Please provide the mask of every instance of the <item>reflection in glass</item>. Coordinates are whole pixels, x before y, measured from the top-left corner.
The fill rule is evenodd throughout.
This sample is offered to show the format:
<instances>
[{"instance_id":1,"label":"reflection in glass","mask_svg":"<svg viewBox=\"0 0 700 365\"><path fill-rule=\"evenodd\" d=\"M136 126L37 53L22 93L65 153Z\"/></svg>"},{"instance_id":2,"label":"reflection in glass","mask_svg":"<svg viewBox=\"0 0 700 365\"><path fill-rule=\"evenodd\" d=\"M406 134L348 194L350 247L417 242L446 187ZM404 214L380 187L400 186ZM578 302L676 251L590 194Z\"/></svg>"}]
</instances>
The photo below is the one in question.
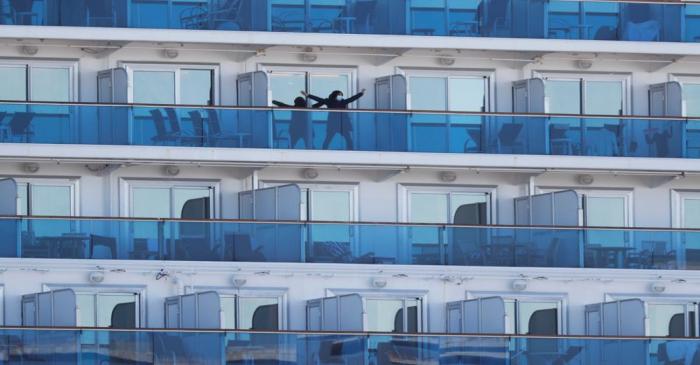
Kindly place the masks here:
<instances>
[{"instance_id":1,"label":"reflection in glass","mask_svg":"<svg viewBox=\"0 0 700 365\"><path fill-rule=\"evenodd\" d=\"M687 83L683 85L684 96L686 104L686 115L689 117L700 117L700 84Z\"/></svg>"},{"instance_id":2,"label":"reflection in glass","mask_svg":"<svg viewBox=\"0 0 700 365\"><path fill-rule=\"evenodd\" d=\"M685 316L685 305L679 304L654 304L648 303L649 333L650 336L665 337L671 335L672 319L678 316ZM683 325L682 328L682 333L680 337L685 337L685 326ZM684 324L682 320L680 324ZM679 333L675 333L677 336Z\"/></svg>"},{"instance_id":3,"label":"reflection in glass","mask_svg":"<svg viewBox=\"0 0 700 365\"><path fill-rule=\"evenodd\" d=\"M397 324L403 324L403 318L397 319L397 316L401 316L404 306L404 300L376 299L366 299L367 321L367 331L372 332L387 332L391 333L396 332L400 332Z\"/></svg>"},{"instance_id":4,"label":"reflection in glass","mask_svg":"<svg viewBox=\"0 0 700 365\"><path fill-rule=\"evenodd\" d=\"M158 104L175 104L175 72L171 71L133 71L133 103Z\"/></svg>"},{"instance_id":5,"label":"reflection in glass","mask_svg":"<svg viewBox=\"0 0 700 365\"><path fill-rule=\"evenodd\" d=\"M683 228L700 229L700 199L683 199Z\"/></svg>"},{"instance_id":6,"label":"reflection in glass","mask_svg":"<svg viewBox=\"0 0 700 365\"><path fill-rule=\"evenodd\" d=\"M558 304L555 302L536 302L518 301L518 325L519 333L525 335L529 334L534 335L557 335L558 319Z\"/></svg>"},{"instance_id":7,"label":"reflection in glass","mask_svg":"<svg viewBox=\"0 0 700 365\"><path fill-rule=\"evenodd\" d=\"M209 70L184 69L180 71L180 82L181 98L180 103L187 105L214 105L213 94L213 71Z\"/></svg>"},{"instance_id":8,"label":"reflection in glass","mask_svg":"<svg viewBox=\"0 0 700 365\"><path fill-rule=\"evenodd\" d=\"M34 101L42 101L65 102L70 101L70 91L71 87L70 76L70 70L67 68L54 68L32 67L31 72L31 99Z\"/></svg>"},{"instance_id":9,"label":"reflection in glass","mask_svg":"<svg viewBox=\"0 0 700 365\"><path fill-rule=\"evenodd\" d=\"M27 100L27 76L26 74L27 70L26 66L2 66L0 69L0 79L3 83L3 87L0 87L0 100L24 101Z\"/></svg>"},{"instance_id":10,"label":"reflection in glass","mask_svg":"<svg viewBox=\"0 0 700 365\"><path fill-rule=\"evenodd\" d=\"M581 114L581 95L580 80L548 80L545 84L545 95L547 106L546 112L554 114Z\"/></svg>"},{"instance_id":11,"label":"reflection in glass","mask_svg":"<svg viewBox=\"0 0 700 365\"><path fill-rule=\"evenodd\" d=\"M278 330L279 325L278 312L278 300L275 298L262 298L238 297L239 311L239 329L244 330Z\"/></svg>"}]
</instances>

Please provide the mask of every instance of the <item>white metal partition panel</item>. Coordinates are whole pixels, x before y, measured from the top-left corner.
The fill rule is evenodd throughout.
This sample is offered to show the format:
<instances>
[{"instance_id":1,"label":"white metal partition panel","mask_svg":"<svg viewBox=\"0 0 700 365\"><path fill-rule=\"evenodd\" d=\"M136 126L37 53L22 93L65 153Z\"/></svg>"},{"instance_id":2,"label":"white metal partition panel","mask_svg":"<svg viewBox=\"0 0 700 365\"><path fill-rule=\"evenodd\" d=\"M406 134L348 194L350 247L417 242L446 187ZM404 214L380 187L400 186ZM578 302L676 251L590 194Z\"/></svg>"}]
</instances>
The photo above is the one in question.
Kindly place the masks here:
<instances>
[{"instance_id":1,"label":"white metal partition panel","mask_svg":"<svg viewBox=\"0 0 700 365\"><path fill-rule=\"evenodd\" d=\"M239 192L239 217L242 219L265 220L278 220L297 221L301 220L301 190L298 185L294 184L286 185L250 191Z\"/></svg>"},{"instance_id":2,"label":"white metal partition panel","mask_svg":"<svg viewBox=\"0 0 700 365\"><path fill-rule=\"evenodd\" d=\"M404 75L397 74L378 78L375 81L375 108L381 110L406 110L407 106L407 83Z\"/></svg>"},{"instance_id":3,"label":"white metal partition panel","mask_svg":"<svg viewBox=\"0 0 700 365\"><path fill-rule=\"evenodd\" d=\"M620 336L646 336L646 306L643 300L637 299L632 299L630 300L626 300L620 301L620 310L619 314L620 322Z\"/></svg>"},{"instance_id":4,"label":"white metal partition panel","mask_svg":"<svg viewBox=\"0 0 700 365\"><path fill-rule=\"evenodd\" d=\"M222 328L221 312L221 302L220 295L216 292L210 291L167 298L165 302L165 321L166 328L205 329L218 329Z\"/></svg>"},{"instance_id":5,"label":"white metal partition panel","mask_svg":"<svg viewBox=\"0 0 700 365\"><path fill-rule=\"evenodd\" d=\"M553 213L553 226L577 226L579 222L579 200L577 192L573 190L558 191L552 194L553 206L552 215Z\"/></svg>"},{"instance_id":6,"label":"white metal partition panel","mask_svg":"<svg viewBox=\"0 0 700 365\"><path fill-rule=\"evenodd\" d=\"M578 226L579 222L579 203L578 194L572 190L561 191L536 195L515 198L515 225L562 226Z\"/></svg>"},{"instance_id":7,"label":"white metal partition panel","mask_svg":"<svg viewBox=\"0 0 700 365\"><path fill-rule=\"evenodd\" d=\"M364 306L362 297L357 294L351 295L339 296L340 303L339 304L339 329L342 331L353 331L360 332L365 329L364 320Z\"/></svg>"},{"instance_id":8,"label":"white metal partition panel","mask_svg":"<svg viewBox=\"0 0 700 365\"><path fill-rule=\"evenodd\" d=\"M75 292L71 289L63 289L59 290L32 294L22 295L22 326L55 327L77 327L77 309Z\"/></svg>"},{"instance_id":9,"label":"white metal partition panel","mask_svg":"<svg viewBox=\"0 0 700 365\"><path fill-rule=\"evenodd\" d=\"M679 117L683 116L683 93L682 86L677 80L664 83L651 85L649 89L649 112L650 116L660 116Z\"/></svg>"},{"instance_id":10,"label":"white metal partition panel","mask_svg":"<svg viewBox=\"0 0 700 365\"><path fill-rule=\"evenodd\" d=\"M270 97L268 78L267 73L259 71L242 74L238 76L237 83L238 106L254 106L263 107L268 106Z\"/></svg>"},{"instance_id":11,"label":"white metal partition panel","mask_svg":"<svg viewBox=\"0 0 700 365\"><path fill-rule=\"evenodd\" d=\"M646 328L647 312L645 302L639 299L629 299L627 300L615 301L589 305L586 306L586 334L596 336L596 335L609 336L646 336Z\"/></svg>"},{"instance_id":12,"label":"white metal partition panel","mask_svg":"<svg viewBox=\"0 0 700 365\"><path fill-rule=\"evenodd\" d=\"M97 73L98 91L97 101L100 103L117 103L122 104L128 102L128 76L126 70L123 68L115 68L101 71Z\"/></svg>"},{"instance_id":13,"label":"white metal partition panel","mask_svg":"<svg viewBox=\"0 0 700 365\"><path fill-rule=\"evenodd\" d=\"M17 215L18 211L17 207L18 203L17 201L18 197L17 182L13 179L2 179L0 182L0 215L13 216Z\"/></svg>"},{"instance_id":14,"label":"white metal partition panel","mask_svg":"<svg viewBox=\"0 0 700 365\"><path fill-rule=\"evenodd\" d=\"M505 303L502 297L488 297L449 303L447 305L447 309L448 333L477 334L506 334L506 320Z\"/></svg>"},{"instance_id":15,"label":"white metal partition panel","mask_svg":"<svg viewBox=\"0 0 700 365\"><path fill-rule=\"evenodd\" d=\"M360 294L350 294L339 296L329 297L307 301L307 330L334 331L353 331L360 332L365 331L365 305L364 300Z\"/></svg>"},{"instance_id":16,"label":"white metal partition panel","mask_svg":"<svg viewBox=\"0 0 700 365\"><path fill-rule=\"evenodd\" d=\"M517 81L513 83L513 112L518 113L545 113L545 90L544 81L538 77L530 79Z\"/></svg>"},{"instance_id":17,"label":"white metal partition panel","mask_svg":"<svg viewBox=\"0 0 700 365\"><path fill-rule=\"evenodd\" d=\"M299 186L295 184L286 185L277 187L277 220L296 221L301 221L301 190Z\"/></svg>"}]
</instances>

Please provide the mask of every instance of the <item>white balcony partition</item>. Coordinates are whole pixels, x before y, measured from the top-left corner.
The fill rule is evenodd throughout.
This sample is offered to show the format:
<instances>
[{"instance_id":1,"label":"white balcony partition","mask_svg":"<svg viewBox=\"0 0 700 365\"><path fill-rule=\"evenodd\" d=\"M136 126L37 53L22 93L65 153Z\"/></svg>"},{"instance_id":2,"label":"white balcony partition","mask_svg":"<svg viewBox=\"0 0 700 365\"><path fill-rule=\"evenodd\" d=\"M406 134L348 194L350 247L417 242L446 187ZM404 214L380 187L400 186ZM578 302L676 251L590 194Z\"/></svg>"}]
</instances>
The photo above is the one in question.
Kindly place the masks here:
<instances>
[{"instance_id":1,"label":"white balcony partition","mask_svg":"<svg viewBox=\"0 0 700 365\"><path fill-rule=\"evenodd\" d=\"M544 80L537 78L517 81L513 83L513 112L518 113L545 113L545 89Z\"/></svg>"},{"instance_id":2,"label":"white balcony partition","mask_svg":"<svg viewBox=\"0 0 700 365\"><path fill-rule=\"evenodd\" d=\"M515 199L515 224L521 226L535 225L540 226L577 226L579 223L579 201L578 194L572 190L566 190L557 192L521 197Z\"/></svg>"},{"instance_id":3,"label":"white balcony partition","mask_svg":"<svg viewBox=\"0 0 700 365\"><path fill-rule=\"evenodd\" d=\"M406 110L407 106L407 82L405 76L397 74L378 78L375 81L375 107L379 110Z\"/></svg>"},{"instance_id":4,"label":"white balcony partition","mask_svg":"<svg viewBox=\"0 0 700 365\"><path fill-rule=\"evenodd\" d=\"M76 293L71 289L64 289L53 291L23 295L21 300L22 304L22 326L48 327L77 327L78 310L76 302Z\"/></svg>"},{"instance_id":5,"label":"white balcony partition","mask_svg":"<svg viewBox=\"0 0 700 365\"><path fill-rule=\"evenodd\" d=\"M500 297L490 297L447 303L447 324L448 333L465 334L506 334L506 330L507 320L504 300Z\"/></svg>"},{"instance_id":6,"label":"white balcony partition","mask_svg":"<svg viewBox=\"0 0 700 365\"><path fill-rule=\"evenodd\" d=\"M301 221L301 190L298 185L293 184L241 192L239 194L239 219L260 220Z\"/></svg>"},{"instance_id":7,"label":"white balcony partition","mask_svg":"<svg viewBox=\"0 0 700 365\"><path fill-rule=\"evenodd\" d=\"M165 322L166 328L183 329L222 329L221 308L221 300L219 294L213 291L170 297L165 300Z\"/></svg>"},{"instance_id":8,"label":"white balcony partition","mask_svg":"<svg viewBox=\"0 0 700 365\"><path fill-rule=\"evenodd\" d=\"M270 99L269 81L267 73L260 71L252 72L240 74L237 79L237 105L242 106L265 107L269 105Z\"/></svg>"}]
</instances>

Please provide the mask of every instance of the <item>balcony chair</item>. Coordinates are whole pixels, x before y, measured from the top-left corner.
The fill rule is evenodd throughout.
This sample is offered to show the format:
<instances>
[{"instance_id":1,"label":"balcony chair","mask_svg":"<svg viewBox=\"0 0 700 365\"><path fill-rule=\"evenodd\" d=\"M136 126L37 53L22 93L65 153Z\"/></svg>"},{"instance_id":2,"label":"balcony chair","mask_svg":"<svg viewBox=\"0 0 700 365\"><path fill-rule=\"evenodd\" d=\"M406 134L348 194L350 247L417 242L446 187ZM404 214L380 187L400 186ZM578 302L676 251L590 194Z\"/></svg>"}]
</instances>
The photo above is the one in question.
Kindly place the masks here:
<instances>
[{"instance_id":1,"label":"balcony chair","mask_svg":"<svg viewBox=\"0 0 700 365\"><path fill-rule=\"evenodd\" d=\"M193 123L193 130L194 134L189 133L185 132L181 129L180 121L177 113L174 108L165 108L166 114L168 118L171 132L178 136L178 141L182 144L190 146L202 146L204 145L203 141L204 137L203 129L203 125L198 123Z\"/></svg>"},{"instance_id":2,"label":"balcony chair","mask_svg":"<svg viewBox=\"0 0 700 365\"><path fill-rule=\"evenodd\" d=\"M24 137L22 142L29 142L29 137L34 134L29 128L32 121L36 113L28 112L16 112L12 118L9 123L9 130L11 139L13 140L17 137Z\"/></svg>"},{"instance_id":3,"label":"balcony chair","mask_svg":"<svg viewBox=\"0 0 700 365\"><path fill-rule=\"evenodd\" d=\"M506 123L502 125L500 130L498 134L498 152L503 153L504 149L509 149L511 153L520 153L524 152L524 146L522 142L517 140L523 128L523 124L517 123Z\"/></svg>"},{"instance_id":4,"label":"balcony chair","mask_svg":"<svg viewBox=\"0 0 700 365\"><path fill-rule=\"evenodd\" d=\"M12 18L15 25L35 25L32 19L39 19L39 13L33 11L34 0L10 0L9 3L10 3ZM24 21L29 18L28 22Z\"/></svg>"},{"instance_id":5,"label":"balcony chair","mask_svg":"<svg viewBox=\"0 0 700 365\"><path fill-rule=\"evenodd\" d=\"M117 242L115 238L111 237L102 236L96 235L90 235L89 248L89 258L94 259L117 259Z\"/></svg>"},{"instance_id":6,"label":"balcony chair","mask_svg":"<svg viewBox=\"0 0 700 365\"><path fill-rule=\"evenodd\" d=\"M152 141L161 144L168 145L177 144L193 146L202 146L202 137L187 135L182 132L177 115L174 109L170 108L166 108L166 113L168 116L170 131L166 126L165 118L160 109L154 109L150 111L156 130L156 136L152 137Z\"/></svg>"},{"instance_id":7,"label":"balcony chair","mask_svg":"<svg viewBox=\"0 0 700 365\"><path fill-rule=\"evenodd\" d=\"M217 111L213 109L207 109L207 119L205 121L200 111L191 111L188 113L196 129L201 129L201 133L204 137L204 143L206 146L213 147L228 146L241 147L242 141L244 135L227 134L222 131ZM205 124L207 128L205 133L204 128ZM230 142L228 143L221 143L223 142Z\"/></svg>"},{"instance_id":8,"label":"balcony chair","mask_svg":"<svg viewBox=\"0 0 700 365\"><path fill-rule=\"evenodd\" d=\"M567 133L570 127L566 124L550 124L550 153L554 155L573 155L573 150L571 140L567 137Z\"/></svg>"},{"instance_id":9,"label":"balcony chair","mask_svg":"<svg viewBox=\"0 0 700 365\"><path fill-rule=\"evenodd\" d=\"M266 262L267 260L265 256L262 252L263 247L261 246L253 250L253 248L250 236L246 234L231 234L225 236L226 245L225 256L232 261L239 262Z\"/></svg>"}]
</instances>

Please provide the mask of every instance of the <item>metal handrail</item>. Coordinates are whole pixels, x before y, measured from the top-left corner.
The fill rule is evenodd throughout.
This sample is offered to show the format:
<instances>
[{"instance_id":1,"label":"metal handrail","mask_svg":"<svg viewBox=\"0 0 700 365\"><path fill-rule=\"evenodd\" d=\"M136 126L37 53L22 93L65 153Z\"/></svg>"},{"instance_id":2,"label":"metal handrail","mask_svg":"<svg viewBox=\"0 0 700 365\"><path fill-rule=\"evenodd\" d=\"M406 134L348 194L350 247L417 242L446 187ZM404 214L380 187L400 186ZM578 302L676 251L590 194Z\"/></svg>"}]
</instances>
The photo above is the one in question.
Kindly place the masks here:
<instances>
[{"instance_id":1,"label":"metal handrail","mask_svg":"<svg viewBox=\"0 0 700 365\"><path fill-rule=\"evenodd\" d=\"M627 115L581 114L525 113L503 112L481 112L459 111L429 110L397 110L375 109L332 109L332 112L347 113L369 113L405 115L443 115L447 116L460 115L470 116L519 117L564 118L589 119L651 120L668 121L700 121L700 117L686 117ZM57 102L19 101L0 100L0 105L35 105L58 106L113 107L136 108L159 108L192 109L234 110L251 111L290 111L314 113L328 113L330 109L315 109L271 107L234 106L222 105L158 104L144 103L109 103L87 102Z\"/></svg>"}]
</instances>

